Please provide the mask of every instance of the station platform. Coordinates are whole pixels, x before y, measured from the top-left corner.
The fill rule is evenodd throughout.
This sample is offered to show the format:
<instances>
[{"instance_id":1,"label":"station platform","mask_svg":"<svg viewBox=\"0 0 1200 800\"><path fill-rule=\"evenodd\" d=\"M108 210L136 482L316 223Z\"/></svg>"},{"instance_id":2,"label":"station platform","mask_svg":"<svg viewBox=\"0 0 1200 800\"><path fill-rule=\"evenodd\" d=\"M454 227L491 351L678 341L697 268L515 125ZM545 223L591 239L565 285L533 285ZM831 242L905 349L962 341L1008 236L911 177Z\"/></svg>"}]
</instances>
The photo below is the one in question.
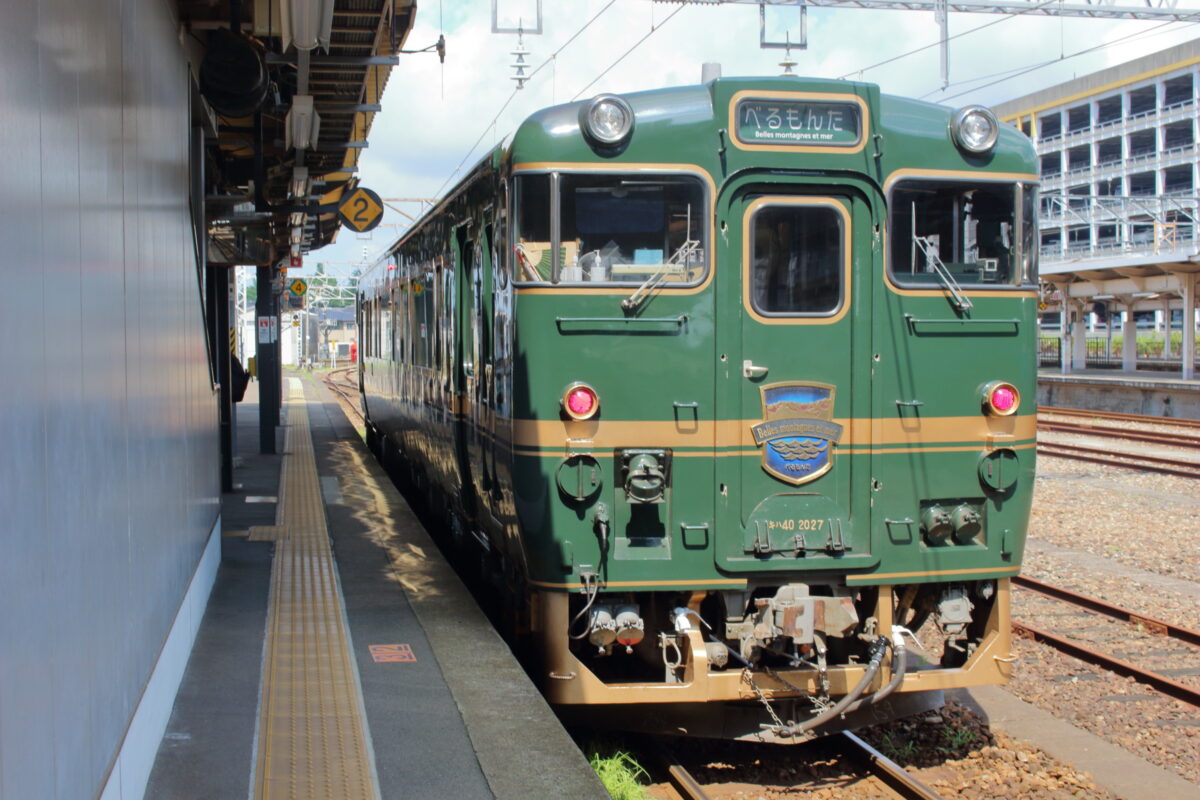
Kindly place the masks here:
<instances>
[{"instance_id":1,"label":"station platform","mask_svg":"<svg viewBox=\"0 0 1200 800\"><path fill-rule=\"evenodd\" d=\"M145 793L148 798L437 798L605 798L609 797L571 739L344 416L328 389L310 374L284 379L285 409L276 455L259 455L256 383L238 406L235 492L222 497L222 563Z\"/></svg>"},{"instance_id":2,"label":"station platform","mask_svg":"<svg viewBox=\"0 0 1200 800\"><path fill-rule=\"evenodd\" d=\"M1107 412L1129 413L1190 419L1200 419L1200 380L1183 380L1175 373L1144 370L1135 372L1101 369L1077 370L1069 374L1063 374L1056 369L1040 369L1037 377L1039 405L1076 408Z\"/></svg>"}]
</instances>

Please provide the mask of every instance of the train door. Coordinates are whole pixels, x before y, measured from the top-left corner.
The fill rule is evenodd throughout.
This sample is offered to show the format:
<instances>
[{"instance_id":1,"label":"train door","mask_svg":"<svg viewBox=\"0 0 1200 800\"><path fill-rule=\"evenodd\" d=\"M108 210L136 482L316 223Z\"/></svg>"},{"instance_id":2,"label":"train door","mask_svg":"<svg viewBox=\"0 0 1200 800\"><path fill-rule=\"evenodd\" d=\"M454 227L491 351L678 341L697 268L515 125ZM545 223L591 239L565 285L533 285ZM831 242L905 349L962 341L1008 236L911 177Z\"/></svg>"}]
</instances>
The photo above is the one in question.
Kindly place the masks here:
<instances>
[{"instance_id":1,"label":"train door","mask_svg":"<svg viewBox=\"0 0 1200 800\"><path fill-rule=\"evenodd\" d=\"M473 256L475 247L466 223L455 229L456 289L459 299L455 324L455 346L454 449L456 465L458 493L463 511L468 517L473 516L476 507L471 477L472 409L476 388L476 372L475 368L476 346L474 335L476 265Z\"/></svg>"},{"instance_id":2,"label":"train door","mask_svg":"<svg viewBox=\"0 0 1200 800\"><path fill-rule=\"evenodd\" d=\"M469 393L472 425L471 430L470 465L472 484L476 498L480 500L479 512L491 512L491 507L487 501L491 493L492 476L491 463L493 416L492 389L493 371L492 324L493 292L492 275L493 267L489 243L490 233L486 228L478 231L469 256L471 267L471 360L473 376L469 378L471 389Z\"/></svg>"},{"instance_id":3,"label":"train door","mask_svg":"<svg viewBox=\"0 0 1200 800\"><path fill-rule=\"evenodd\" d=\"M874 564L870 535L870 457L854 420L870 416L870 276L874 268L874 225L867 196L848 187L802 182L781 182L775 176L770 183L743 180L725 191L717 211L721 222L719 358L725 360L725 385L718 388L723 418L728 420L717 476L718 502L717 564L733 571L846 569Z\"/></svg>"}]
</instances>

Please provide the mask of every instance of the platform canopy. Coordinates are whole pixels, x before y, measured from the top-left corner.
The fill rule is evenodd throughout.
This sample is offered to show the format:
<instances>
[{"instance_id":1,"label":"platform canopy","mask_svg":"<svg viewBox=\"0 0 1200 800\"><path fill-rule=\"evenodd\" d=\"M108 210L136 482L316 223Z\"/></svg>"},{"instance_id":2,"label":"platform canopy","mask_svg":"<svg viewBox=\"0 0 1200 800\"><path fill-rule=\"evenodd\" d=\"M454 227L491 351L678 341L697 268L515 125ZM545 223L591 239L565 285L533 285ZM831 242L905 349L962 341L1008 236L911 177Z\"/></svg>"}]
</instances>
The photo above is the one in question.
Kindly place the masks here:
<instances>
[{"instance_id":1,"label":"platform canopy","mask_svg":"<svg viewBox=\"0 0 1200 800\"><path fill-rule=\"evenodd\" d=\"M177 0L182 36L191 58L194 87L192 132L203 130L208 265L275 265L334 241L339 226L335 209L340 200L357 187L357 166L390 75L414 23L416 0Z\"/></svg>"}]
</instances>

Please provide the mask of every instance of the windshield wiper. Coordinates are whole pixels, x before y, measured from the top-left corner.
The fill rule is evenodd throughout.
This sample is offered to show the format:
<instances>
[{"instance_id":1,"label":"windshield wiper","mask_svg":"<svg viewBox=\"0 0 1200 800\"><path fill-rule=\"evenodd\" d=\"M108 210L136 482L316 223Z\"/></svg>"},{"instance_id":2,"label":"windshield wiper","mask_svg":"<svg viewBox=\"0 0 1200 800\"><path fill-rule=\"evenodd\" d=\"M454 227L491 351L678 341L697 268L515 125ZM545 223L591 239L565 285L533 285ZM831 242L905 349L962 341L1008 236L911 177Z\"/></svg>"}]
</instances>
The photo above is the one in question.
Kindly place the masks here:
<instances>
[{"instance_id":1,"label":"windshield wiper","mask_svg":"<svg viewBox=\"0 0 1200 800\"><path fill-rule=\"evenodd\" d=\"M964 293L938 255L938 249L928 238L920 236L914 236L914 241L925 255L927 262L932 268L950 294L954 305L959 311L965 311L973 308L973 303Z\"/></svg>"},{"instance_id":2,"label":"windshield wiper","mask_svg":"<svg viewBox=\"0 0 1200 800\"><path fill-rule=\"evenodd\" d=\"M669 275L677 274L683 272L688 259L696 252L700 245L700 241L687 239L656 272L651 275L627 298L622 300L620 304L622 309L627 312L635 311L651 294L664 283Z\"/></svg>"}]
</instances>

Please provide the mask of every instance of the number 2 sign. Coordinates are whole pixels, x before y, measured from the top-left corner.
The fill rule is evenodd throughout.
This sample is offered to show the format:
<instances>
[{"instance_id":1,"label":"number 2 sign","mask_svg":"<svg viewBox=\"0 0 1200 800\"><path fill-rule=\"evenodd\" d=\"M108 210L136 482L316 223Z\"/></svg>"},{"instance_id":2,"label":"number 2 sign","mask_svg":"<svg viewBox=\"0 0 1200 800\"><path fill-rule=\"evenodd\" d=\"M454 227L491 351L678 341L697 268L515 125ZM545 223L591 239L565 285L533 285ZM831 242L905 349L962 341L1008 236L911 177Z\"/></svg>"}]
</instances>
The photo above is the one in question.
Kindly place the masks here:
<instances>
[{"instance_id":1,"label":"number 2 sign","mask_svg":"<svg viewBox=\"0 0 1200 800\"><path fill-rule=\"evenodd\" d=\"M343 225L359 232L367 232L376 227L382 219L383 213L383 204L378 194L366 188L358 187L343 200L338 207L338 217Z\"/></svg>"}]
</instances>

